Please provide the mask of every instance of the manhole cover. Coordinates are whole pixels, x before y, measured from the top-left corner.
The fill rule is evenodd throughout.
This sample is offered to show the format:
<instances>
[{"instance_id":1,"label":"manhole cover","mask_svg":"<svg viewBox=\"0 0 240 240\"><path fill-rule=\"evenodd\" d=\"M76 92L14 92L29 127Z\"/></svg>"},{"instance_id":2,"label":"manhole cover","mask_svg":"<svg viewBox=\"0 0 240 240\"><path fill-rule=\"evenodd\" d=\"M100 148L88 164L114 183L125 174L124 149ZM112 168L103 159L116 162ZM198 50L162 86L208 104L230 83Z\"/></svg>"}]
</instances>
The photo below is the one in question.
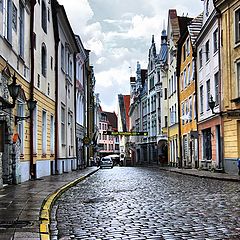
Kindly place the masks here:
<instances>
[{"instance_id":1,"label":"manhole cover","mask_svg":"<svg viewBox=\"0 0 240 240\"><path fill-rule=\"evenodd\" d=\"M3 221L5 222L1 221L0 222L0 228L21 228L26 227L26 226L31 224L31 222L29 221Z\"/></svg>"}]
</instances>

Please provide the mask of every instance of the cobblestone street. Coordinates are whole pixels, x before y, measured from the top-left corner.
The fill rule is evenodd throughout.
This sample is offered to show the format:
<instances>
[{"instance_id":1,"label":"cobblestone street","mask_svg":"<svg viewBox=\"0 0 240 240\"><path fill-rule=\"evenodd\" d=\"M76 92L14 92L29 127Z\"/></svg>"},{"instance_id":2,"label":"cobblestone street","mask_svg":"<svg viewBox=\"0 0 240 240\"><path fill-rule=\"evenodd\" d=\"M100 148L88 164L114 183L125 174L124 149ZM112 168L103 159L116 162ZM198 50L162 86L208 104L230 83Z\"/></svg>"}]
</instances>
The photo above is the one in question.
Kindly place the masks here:
<instances>
[{"instance_id":1,"label":"cobblestone street","mask_svg":"<svg viewBox=\"0 0 240 240\"><path fill-rule=\"evenodd\" d=\"M57 221L53 222L51 227L53 229L53 239L114 239L163 239L167 240L190 239L240 239L240 187L238 182L226 182L218 180L205 179L168 172L158 170L154 168L115 167L112 169L102 169L74 187L65 192L54 205L52 215Z\"/></svg>"}]
</instances>

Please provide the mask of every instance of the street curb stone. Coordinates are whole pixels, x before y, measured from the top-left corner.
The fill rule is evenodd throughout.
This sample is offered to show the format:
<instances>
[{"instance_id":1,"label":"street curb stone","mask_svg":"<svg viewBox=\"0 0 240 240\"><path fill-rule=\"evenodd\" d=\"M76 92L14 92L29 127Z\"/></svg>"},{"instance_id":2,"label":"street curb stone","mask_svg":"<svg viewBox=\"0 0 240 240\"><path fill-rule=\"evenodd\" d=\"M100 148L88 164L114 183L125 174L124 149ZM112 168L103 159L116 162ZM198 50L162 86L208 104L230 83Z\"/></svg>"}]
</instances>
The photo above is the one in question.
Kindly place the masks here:
<instances>
[{"instance_id":1,"label":"street curb stone","mask_svg":"<svg viewBox=\"0 0 240 240\"><path fill-rule=\"evenodd\" d=\"M70 182L62 187L58 189L47 197L45 199L42 204L40 212L40 218L39 216L40 222L40 231L39 229L40 235L40 239L43 240L50 240L50 229L51 211L52 207L57 199L67 190L73 186L74 186L99 170L100 169L97 169L87 174L86 175L74 180L75 181Z\"/></svg>"}]
</instances>

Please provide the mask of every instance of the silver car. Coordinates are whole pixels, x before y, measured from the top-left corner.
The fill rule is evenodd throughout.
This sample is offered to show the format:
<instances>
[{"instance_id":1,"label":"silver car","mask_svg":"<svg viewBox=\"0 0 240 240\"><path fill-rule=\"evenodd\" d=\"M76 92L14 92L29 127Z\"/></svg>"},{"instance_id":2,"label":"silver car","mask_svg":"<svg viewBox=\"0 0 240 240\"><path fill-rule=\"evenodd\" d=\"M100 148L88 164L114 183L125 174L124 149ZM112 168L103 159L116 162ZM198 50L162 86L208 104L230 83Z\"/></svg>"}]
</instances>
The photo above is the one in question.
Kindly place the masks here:
<instances>
[{"instance_id":1,"label":"silver car","mask_svg":"<svg viewBox=\"0 0 240 240\"><path fill-rule=\"evenodd\" d=\"M100 161L100 168L106 167L110 167L113 168L113 162L111 158L112 157L103 157Z\"/></svg>"}]
</instances>

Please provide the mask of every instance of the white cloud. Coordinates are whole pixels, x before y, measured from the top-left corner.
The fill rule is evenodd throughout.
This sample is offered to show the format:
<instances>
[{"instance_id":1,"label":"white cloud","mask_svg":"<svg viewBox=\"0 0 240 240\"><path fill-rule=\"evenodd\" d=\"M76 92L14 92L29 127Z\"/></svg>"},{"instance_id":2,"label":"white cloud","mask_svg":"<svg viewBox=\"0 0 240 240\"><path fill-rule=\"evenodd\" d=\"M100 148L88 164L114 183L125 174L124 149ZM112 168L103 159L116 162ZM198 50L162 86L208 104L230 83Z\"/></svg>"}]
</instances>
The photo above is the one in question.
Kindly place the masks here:
<instances>
[{"instance_id":1,"label":"white cloud","mask_svg":"<svg viewBox=\"0 0 240 240\"><path fill-rule=\"evenodd\" d=\"M88 0L83 0L79 1L81 2L80 4L76 4L76 0L58 0L60 4L64 5L65 10L66 10L68 18L75 33L80 34L79 31L80 29L83 34L84 32L89 20L94 16L93 10L91 8Z\"/></svg>"},{"instance_id":2,"label":"white cloud","mask_svg":"<svg viewBox=\"0 0 240 240\"><path fill-rule=\"evenodd\" d=\"M168 9L177 9L178 15L189 13L189 16L197 16L202 10L202 2L194 0L169 0L165 1L153 0L138 0L136 5L135 1L123 0L119 1L105 0L98 1L90 0L59 0L60 4L63 4L70 22L75 33L81 37L83 44L85 48L91 50L91 57L90 61L94 68L96 80L96 85L95 90L100 93L100 98L104 111L111 111L116 110L117 100L117 94L129 94L130 89L129 80L130 75L135 76L135 69L137 60L141 63L143 68L147 68L148 54L148 50L151 44L151 38L154 34L157 50L159 52L160 42L160 37L164 20L165 18L165 26L167 29L167 19Z\"/></svg>"}]
</instances>

